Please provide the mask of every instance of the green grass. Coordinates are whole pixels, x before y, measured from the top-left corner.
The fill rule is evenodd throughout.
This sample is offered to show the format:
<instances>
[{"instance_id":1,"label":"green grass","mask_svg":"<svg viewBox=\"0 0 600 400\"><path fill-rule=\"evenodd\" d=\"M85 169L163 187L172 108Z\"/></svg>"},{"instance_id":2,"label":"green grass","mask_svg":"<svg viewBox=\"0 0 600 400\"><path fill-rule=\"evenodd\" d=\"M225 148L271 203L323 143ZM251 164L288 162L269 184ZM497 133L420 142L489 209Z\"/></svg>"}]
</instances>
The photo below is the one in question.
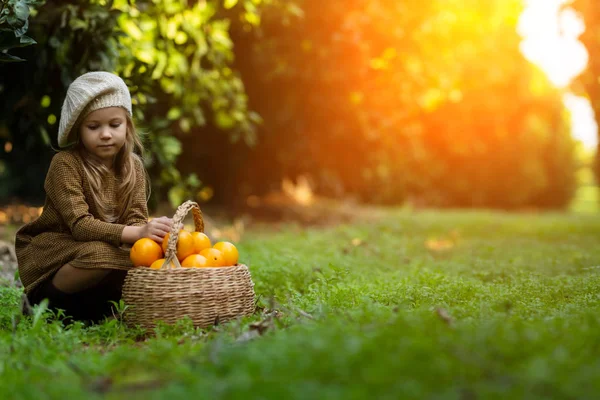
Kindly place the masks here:
<instances>
[{"instance_id":1,"label":"green grass","mask_svg":"<svg viewBox=\"0 0 600 400\"><path fill-rule=\"evenodd\" d=\"M591 168L587 167L583 167L578 170L577 177L578 184L577 189L569 207L570 211L577 213L598 213L599 211L600 197L599 188L595 181L594 174ZM590 163L592 159L589 159L585 162Z\"/></svg>"},{"instance_id":2,"label":"green grass","mask_svg":"<svg viewBox=\"0 0 600 400\"><path fill-rule=\"evenodd\" d=\"M78 325L65 328L58 322L45 322L42 317L14 322L20 292L16 289L0 288L0 398L44 399L51 398L286 399L372 399L425 398L429 399L594 398L600 391L600 216L559 214L509 214L486 212L411 212L389 211L376 221L316 230L289 225L278 232L251 230L239 246L243 259L250 267L263 310L252 317L204 331L192 329L186 321L175 327L159 326L151 336L125 327L115 320L88 329ZM260 337L251 327L253 322L267 328ZM445 244L447 249L429 249L427 245Z\"/></svg>"}]
</instances>

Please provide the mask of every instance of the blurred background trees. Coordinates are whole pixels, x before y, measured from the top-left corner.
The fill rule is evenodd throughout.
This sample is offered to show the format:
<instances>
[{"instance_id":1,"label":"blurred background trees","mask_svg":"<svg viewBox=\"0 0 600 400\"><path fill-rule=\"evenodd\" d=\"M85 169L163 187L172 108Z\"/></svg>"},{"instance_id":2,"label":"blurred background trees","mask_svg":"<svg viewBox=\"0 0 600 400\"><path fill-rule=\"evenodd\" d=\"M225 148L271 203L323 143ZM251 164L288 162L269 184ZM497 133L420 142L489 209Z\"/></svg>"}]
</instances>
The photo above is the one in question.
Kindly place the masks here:
<instances>
[{"instance_id":1,"label":"blurred background trees","mask_svg":"<svg viewBox=\"0 0 600 400\"><path fill-rule=\"evenodd\" d=\"M43 200L42 182L55 145L60 107L69 83L83 72L102 69L119 73L130 86L139 128L146 134L147 164L152 177L154 203L167 200L175 205L188 198L233 206L244 205L249 196L259 196L279 188L283 179L306 176L318 195L382 204L402 204L407 201L429 206L518 208L529 207L562 208L569 204L576 187L577 158L562 95L538 68L522 57L516 27L524 4L518 0L475 1L351 0L340 2L301 0L117 1L48 2L36 7L27 33L38 44L10 51L27 61L0 65L0 201L22 200L36 202Z\"/></svg>"},{"instance_id":2,"label":"blurred background trees","mask_svg":"<svg viewBox=\"0 0 600 400\"><path fill-rule=\"evenodd\" d=\"M520 52L516 25L522 8L521 1L416 1L354 0L342 3L307 0L301 3L304 17L285 27L277 15L263 21L262 34L250 45L246 43L237 47L245 53L238 60L253 104L265 120L264 135L258 149L253 152L254 162L265 166L247 170L258 183L251 191L271 182L264 175L277 164L276 172L286 177L308 172L323 192L334 195L349 193L369 202L399 203L408 197L416 197L423 203L435 205L508 207L535 206L562 206L567 203L574 190L574 168L573 147L560 94L548 81L540 70L525 60Z\"/></svg>"}]
</instances>

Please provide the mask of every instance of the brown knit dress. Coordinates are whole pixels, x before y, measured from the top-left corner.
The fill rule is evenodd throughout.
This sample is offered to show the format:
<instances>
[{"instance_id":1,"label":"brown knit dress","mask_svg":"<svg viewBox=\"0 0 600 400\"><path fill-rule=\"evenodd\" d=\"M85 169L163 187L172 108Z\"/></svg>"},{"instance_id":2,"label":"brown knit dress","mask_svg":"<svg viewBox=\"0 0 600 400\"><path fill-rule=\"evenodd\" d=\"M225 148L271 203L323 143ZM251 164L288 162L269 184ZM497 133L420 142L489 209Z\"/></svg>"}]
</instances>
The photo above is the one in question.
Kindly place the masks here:
<instances>
[{"instance_id":1,"label":"brown knit dress","mask_svg":"<svg viewBox=\"0 0 600 400\"><path fill-rule=\"evenodd\" d=\"M122 248L121 235L125 226L139 226L147 223L148 215L146 196L145 174L142 162L136 162L136 183L132 205L122 220L115 223L108 223L101 220L91 194L91 188L84 171L82 158L74 149L58 152L53 158L44 183L46 199L42 214L34 221L21 227L16 235L15 247L20 277L27 294L52 277L65 263L78 268L100 268L118 270L126 270L132 267L128 249ZM112 176L107 179L105 190L105 198L110 202L109 206L115 207L117 203L119 178Z\"/></svg>"}]
</instances>

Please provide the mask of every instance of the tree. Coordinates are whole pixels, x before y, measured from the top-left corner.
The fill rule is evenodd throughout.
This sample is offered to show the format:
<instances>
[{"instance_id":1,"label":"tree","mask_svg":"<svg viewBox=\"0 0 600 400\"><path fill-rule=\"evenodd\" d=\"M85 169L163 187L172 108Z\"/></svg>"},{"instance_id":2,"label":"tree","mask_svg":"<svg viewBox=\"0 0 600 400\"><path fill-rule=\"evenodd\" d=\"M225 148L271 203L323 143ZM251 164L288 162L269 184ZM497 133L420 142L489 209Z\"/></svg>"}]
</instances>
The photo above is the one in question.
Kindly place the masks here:
<instances>
[{"instance_id":1,"label":"tree","mask_svg":"<svg viewBox=\"0 0 600 400\"><path fill-rule=\"evenodd\" d=\"M285 177L309 174L317 184L320 193L330 195L352 195L369 202L398 204L409 198L432 205L501 207L508 208L540 205L565 206L574 190L574 164L573 147L560 94L538 69L525 60L519 50L520 38L515 31L522 6L521 1L424 1L354 0L341 3L306 0L300 3L304 14L286 27L276 13L264 17L258 37L251 43L241 42L237 59L253 106L264 119L264 130L258 150L249 156L248 167L238 186L253 191L265 191ZM548 154L551 150L558 156L552 159Z\"/></svg>"},{"instance_id":2,"label":"tree","mask_svg":"<svg viewBox=\"0 0 600 400\"><path fill-rule=\"evenodd\" d=\"M225 13L239 13L241 19L250 25L258 23L261 0L239 2L214 0L187 6L176 0L147 0L129 1L78 0L69 2L49 2L40 7L31 25L32 36L39 38L39 45L14 51L29 61L16 65L0 65L0 98L0 143L4 149L0 163L0 198L6 199L12 195L28 200L39 200L46 169L53 152L50 147L56 147L56 133L61 104L70 83L80 74L94 70L113 71L123 77L130 88L137 122L147 139L146 143L150 150L147 162L153 177L155 200L162 200L166 193L172 204L177 205L185 198L193 198L201 183L195 175L182 176L174 165L182 150L178 135L211 122L235 139L242 138L248 142L254 141L254 127L259 118L248 109L244 85L236 72L231 68L234 56L229 35L229 20Z\"/></svg>"}]
</instances>

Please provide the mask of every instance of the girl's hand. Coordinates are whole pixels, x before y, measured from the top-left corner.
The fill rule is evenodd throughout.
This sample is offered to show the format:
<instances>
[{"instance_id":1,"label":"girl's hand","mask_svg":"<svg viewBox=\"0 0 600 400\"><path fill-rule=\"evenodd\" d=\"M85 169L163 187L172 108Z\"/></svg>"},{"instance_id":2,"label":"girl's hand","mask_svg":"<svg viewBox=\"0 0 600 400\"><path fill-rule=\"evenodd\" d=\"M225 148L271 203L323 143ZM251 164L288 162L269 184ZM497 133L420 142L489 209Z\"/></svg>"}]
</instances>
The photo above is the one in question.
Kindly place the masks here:
<instances>
[{"instance_id":1,"label":"girl's hand","mask_svg":"<svg viewBox=\"0 0 600 400\"><path fill-rule=\"evenodd\" d=\"M165 217L164 216L159 218L155 218L148 222L146 225L142 226L141 233L141 237L149 238L159 243L162 243L163 239L166 234L170 232L173 225L173 222L171 218Z\"/></svg>"}]
</instances>

